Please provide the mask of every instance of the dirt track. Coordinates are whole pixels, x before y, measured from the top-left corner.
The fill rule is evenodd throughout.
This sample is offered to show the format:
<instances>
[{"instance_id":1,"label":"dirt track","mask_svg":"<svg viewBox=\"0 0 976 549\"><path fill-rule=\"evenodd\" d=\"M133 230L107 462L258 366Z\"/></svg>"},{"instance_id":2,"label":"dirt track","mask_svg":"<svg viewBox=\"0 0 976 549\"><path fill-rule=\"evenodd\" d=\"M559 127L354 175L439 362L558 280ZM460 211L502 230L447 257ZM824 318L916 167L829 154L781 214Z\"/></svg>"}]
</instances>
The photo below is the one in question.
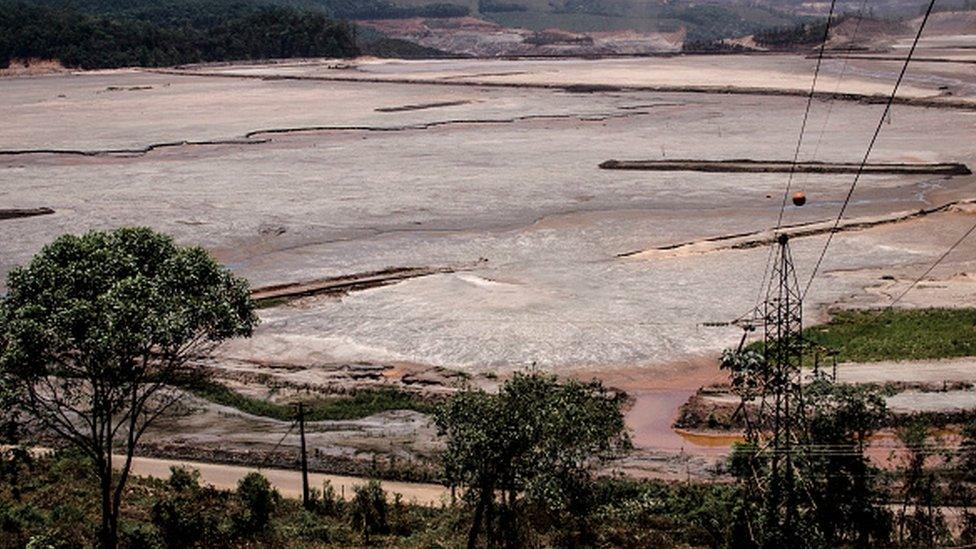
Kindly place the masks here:
<instances>
[{"instance_id":1,"label":"dirt track","mask_svg":"<svg viewBox=\"0 0 976 549\"><path fill-rule=\"evenodd\" d=\"M409 279L443 273L452 273L464 267L407 267L405 268L391 268L378 271L330 278L319 280L259 287L252 290L251 297L256 301L267 300L290 299L315 295L325 295L340 294L384 286Z\"/></svg>"},{"instance_id":2,"label":"dirt track","mask_svg":"<svg viewBox=\"0 0 976 549\"><path fill-rule=\"evenodd\" d=\"M157 478L170 478L170 467L188 467L199 471L203 483L225 490L235 490L239 480L249 473L258 472L265 476L284 497L293 498L301 498L302 492L301 475L299 471L275 469L262 469L239 466L175 460L138 457L133 459L132 474ZM403 496L404 501L427 506L450 502L450 490L442 485L387 481L383 481L383 487L390 496L397 493ZM328 480L338 495L351 500L354 487L367 483L367 478L309 473L309 486L321 489L324 481ZM121 460L122 456L116 456L117 461Z\"/></svg>"},{"instance_id":3,"label":"dirt track","mask_svg":"<svg viewBox=\"0 0 976 549\"><path fill-rule=\"evenodd\" d=\"M639 250L618 254L617 258L658 259L681 257L733 249L748 249L768 245L775 241L777 231L766 230L753 233L727 235L691 242L669 245L647 250ZM957 207L966 207L973 204L973 200L964 200L943 204L935 207L914 211L893 213L889 215L849 219L841 222L835 226L832 220L783 227L778 232L787 234L792 238L815 236L835 232L855 231L882 225L902 222L930 215L946 212Z\"/></svg>"}]
</instances>

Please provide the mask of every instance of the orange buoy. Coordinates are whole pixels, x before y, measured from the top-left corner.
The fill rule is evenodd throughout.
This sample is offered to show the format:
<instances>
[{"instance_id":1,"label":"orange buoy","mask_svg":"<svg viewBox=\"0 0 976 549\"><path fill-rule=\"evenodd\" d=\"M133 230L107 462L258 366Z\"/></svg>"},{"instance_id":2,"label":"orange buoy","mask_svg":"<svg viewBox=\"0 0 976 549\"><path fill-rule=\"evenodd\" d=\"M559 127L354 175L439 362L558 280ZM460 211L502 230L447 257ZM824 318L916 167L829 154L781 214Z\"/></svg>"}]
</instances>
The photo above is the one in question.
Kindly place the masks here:
<instances>
[{"instance_id":1,"label":"orange buoy","mask_svg":"<svg viewBox=\"0 0 976 549\"><path fill-rule=\"evenodd\" d=\"M806 195L802 192L795 192L792 197L792 201L794 205L799 207L805 205L806 201Z\"/></svg>"}]
</instances>

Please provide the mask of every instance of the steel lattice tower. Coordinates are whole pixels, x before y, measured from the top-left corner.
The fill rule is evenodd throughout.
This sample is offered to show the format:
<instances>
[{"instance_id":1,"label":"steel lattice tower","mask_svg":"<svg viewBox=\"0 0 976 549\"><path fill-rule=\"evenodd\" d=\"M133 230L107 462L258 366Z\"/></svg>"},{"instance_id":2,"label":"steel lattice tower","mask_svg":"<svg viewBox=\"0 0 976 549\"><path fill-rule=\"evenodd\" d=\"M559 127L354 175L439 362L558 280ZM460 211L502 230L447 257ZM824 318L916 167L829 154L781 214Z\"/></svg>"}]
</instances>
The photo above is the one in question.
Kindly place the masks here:
<instances>
[{"instance_id":1,"label":"steel lattice tower","mask_svg":"<svg viewBox=\"0 0 976 549\"><path fill-rule=\"evenodd\" d=\"M764 410L759 414L769 422L764 426L767 430L766 450L771 453L768 499L768 516L772 524L781 525L784 532L791 532L796 510L796 482L794 470L798 429L804 417L802 396L801 367L803 347L802 340L802 298L794 267L788 235L782 234L777 237L777 256L773 264L763 308L764 328L764 358L766 365L765 395L760 404Z\"/></svg>"}]
</instances>

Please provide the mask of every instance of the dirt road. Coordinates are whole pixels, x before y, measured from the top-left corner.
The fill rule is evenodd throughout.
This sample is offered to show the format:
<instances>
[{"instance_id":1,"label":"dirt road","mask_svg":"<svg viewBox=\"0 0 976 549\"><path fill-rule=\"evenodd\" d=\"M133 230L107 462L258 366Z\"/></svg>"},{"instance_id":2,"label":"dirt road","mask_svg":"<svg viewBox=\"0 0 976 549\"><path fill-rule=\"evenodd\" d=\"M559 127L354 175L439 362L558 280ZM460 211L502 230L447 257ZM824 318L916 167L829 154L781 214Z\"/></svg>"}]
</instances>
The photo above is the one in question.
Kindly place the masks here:
<instances>
[{"instance_id":1,"label":"dirt road","mask_svg":"<svg viewBox=\"0 0 976 549\"><path fill-rule=\"evenodd\" d=\"M230 490L235 489L238 481L250 472L261 472L284 497L298 499L302 494L301 475L299 471L275 469L260 469L249 467L153 458L137 457L133 460L132 474L164 479L170 477L170 467L181 466L199 470L202 483L221 489ZM401 494L405 502L423 505L435 505L450 502L450 490L442 485L387 481L383 481L383 487L391 497L395 494ZM365 484L366 478L310 473L309 478L310 487L320 488L327 479L337 493L346 499L352 499L354 487ZM117 462L121 460L122 456L116 456Z\"/></svg>"}]
</instances>

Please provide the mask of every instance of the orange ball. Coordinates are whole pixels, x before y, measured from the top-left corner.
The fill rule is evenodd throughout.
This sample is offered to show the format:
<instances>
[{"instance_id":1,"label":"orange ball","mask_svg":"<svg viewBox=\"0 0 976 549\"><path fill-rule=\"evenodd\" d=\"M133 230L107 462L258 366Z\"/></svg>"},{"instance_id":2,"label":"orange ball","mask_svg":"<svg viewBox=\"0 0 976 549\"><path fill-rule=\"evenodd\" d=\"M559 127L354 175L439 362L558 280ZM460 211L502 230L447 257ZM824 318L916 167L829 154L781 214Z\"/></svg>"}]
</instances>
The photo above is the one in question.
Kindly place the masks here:
<instances>
[{"instance_id":1,"label":"orange ball","mask_svg":"<svg viewBox=\"0 0 976 549\"><path fill-rule=\"evenodd\" d=\"M802 192L795 192L792 197L792 201L795 206L803 206L806 202L806 195Z\"/></svg>"}]
</instances>

